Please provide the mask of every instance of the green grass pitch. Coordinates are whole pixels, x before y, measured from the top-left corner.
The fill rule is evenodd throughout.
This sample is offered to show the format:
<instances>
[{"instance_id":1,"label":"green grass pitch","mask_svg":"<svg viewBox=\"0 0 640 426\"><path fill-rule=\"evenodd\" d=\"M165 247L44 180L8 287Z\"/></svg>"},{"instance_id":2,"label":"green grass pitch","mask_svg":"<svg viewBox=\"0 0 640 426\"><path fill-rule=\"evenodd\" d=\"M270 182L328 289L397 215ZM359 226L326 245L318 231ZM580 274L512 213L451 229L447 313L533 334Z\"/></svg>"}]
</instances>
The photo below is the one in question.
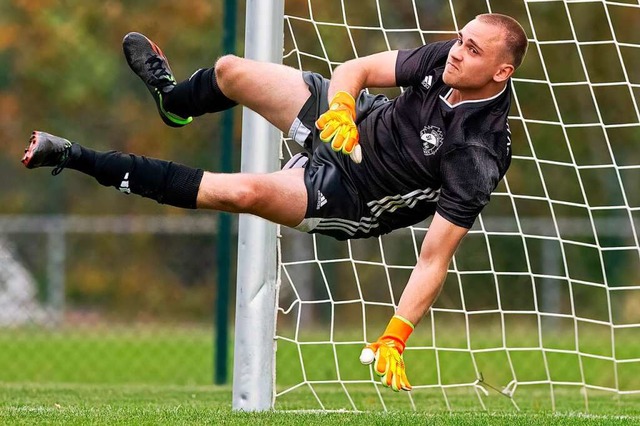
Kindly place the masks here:
<instances>
[{"instance_id":1,"label":"green grass pitch","mask_svg":"<svg viewBox=\"0 0 640 426\"><path fill-rule=\"evenodd\" d=\"M481 409L475 396L469 392L449 395L454 411L447 411L440 391L416 392L414 398L421 400L418 410L414 412L406 403L406 395L382 389L385 400L394 403L390 412L382 412L372 385L350 388L351 395L363 412L349 411L323 413L307 409L318 406L310 392L293 393L276 403L277 411L257 413L238 413L231 409L231 386L212 386L212 337L209 327L187 329L158 327L147 329L116 327L93 329L84 327L80 330L52 331L16 329L0 331L0 424L276 424L280 425L353 424L430 424L455 425L478 424L530 425L567 424L640 424L640 398L632 396L618 396L609 392L589 393L589 413L584 413L584 399L576 389L556 389L558 412L552 413L543 405L523 401L535 401L548 395L548 387L532 392L529 399L521 395L520 412L514 410L507 398L495 394L486 398L487 411ZM340 410L345 393L336 385L323 391L323 400L328 407ZM296 355L280 349L277 356L290 358Z\"/></svg>"},{"instance_id":2,"label":"green grass pitch","mask_svg":"<svg viewBox=\"0 0 640 426\"><path fill-rule=\"evenodd\" d=\"M632 414L618 413L591 415L579 413L501 412L464 411L456 412L420 412L406 411L346 413L294 412L278 412L244 413L231 411L231 387L200 386L140 385L23 384L5 384L0 384L0 424L94 424L125 425L134 424L231 424L324 425L340 424L359 425L407 425L412 424L465 425L485 424L490 425L600 425L604 424L637 425L640 419ZM633 410L638 413L638 406Z\"/></svg>"}]
</instances>

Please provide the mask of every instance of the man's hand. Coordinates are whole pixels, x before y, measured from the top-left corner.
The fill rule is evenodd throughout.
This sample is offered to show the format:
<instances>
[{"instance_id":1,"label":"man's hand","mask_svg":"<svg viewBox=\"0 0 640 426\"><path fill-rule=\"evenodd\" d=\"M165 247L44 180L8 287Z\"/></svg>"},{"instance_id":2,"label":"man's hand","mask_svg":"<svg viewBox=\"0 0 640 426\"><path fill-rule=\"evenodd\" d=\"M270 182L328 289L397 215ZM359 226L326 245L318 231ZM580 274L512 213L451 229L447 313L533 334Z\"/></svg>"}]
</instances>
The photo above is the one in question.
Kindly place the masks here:
<instances>
[{"instance_id":1,"label":"man's hand","mask_svg":"<svg viewBox=\"0 0 640 426\"><path fill-rule=\"evenodd\" d=\"M367 346L363 349L359 360L364 364L370 364L375 361L374 368L377 374L381 376L381 381L384 386L390 387L396 392L400 390L410 391L412 388L409 382L406 374L404 361L402 355L405 348L406 342L414 327L412 323L396 314L389 323L383 335L375 342Z\"/></svg>"},{"instance_id":2,"label":"man's hand","mask_svg":"<svg viewBox=\"0 0 640 426\"><path fill-rule=\"evenodd\" d=\"M400 390L410 391L412 388L409 382L406 374L404 360L393 339L384 340L381 338L376 342L365 347L362 352L360 359L363 364L369 364L375 360L374 368L375 372L381 377L381 381L384 386L390 387L396 392Z\"/></svg>"},{"instance_id":3,"label":"man's hand","mask_svg":"<svg viewBox=\"0 0 640 426\"><path fill-rule=\"evenodd\" d=\"M354 121L356 116L355 107L355 100L348 92L340 91L331 99L329 110L320 116L316 122L316 127L321 130L320 139L324 142L331 143L331 146L334 151L340 151L344 154L350 155L351 159L356 163L360 163L362 159L361 147L359 145L359 134Z\"/></svg>"}]
</instances>

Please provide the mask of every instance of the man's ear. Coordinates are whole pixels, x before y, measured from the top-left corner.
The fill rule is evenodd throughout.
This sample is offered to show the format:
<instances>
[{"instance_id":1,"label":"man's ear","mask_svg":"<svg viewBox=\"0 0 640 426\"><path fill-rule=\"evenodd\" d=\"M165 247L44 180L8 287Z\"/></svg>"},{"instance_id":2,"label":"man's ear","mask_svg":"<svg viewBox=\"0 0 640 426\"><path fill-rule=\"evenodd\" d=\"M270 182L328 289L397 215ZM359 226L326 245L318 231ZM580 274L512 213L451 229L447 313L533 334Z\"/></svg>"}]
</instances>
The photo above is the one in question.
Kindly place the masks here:
<instances>
[{"instance_id":1,"label":"man's ear","mask_svg":"<svg viewBox=\"0 0 640 426\"><path fill-rule=\"evenodd\" d=\"M512 76L515 70L514 66L510 64L506 63L502 63L499 67L495 74L494 73L493 80L496 82L500 83L505 81L510 77Z\"/></svg>"}]
</instances>

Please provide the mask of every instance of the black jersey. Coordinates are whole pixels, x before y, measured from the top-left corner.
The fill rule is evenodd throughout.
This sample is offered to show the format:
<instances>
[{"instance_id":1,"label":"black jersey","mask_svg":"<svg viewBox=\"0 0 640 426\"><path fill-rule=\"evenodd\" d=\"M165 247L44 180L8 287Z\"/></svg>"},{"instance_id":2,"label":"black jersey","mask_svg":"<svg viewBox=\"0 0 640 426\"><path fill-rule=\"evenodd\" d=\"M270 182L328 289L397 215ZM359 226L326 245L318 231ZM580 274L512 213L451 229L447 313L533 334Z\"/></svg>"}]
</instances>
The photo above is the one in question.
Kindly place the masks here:
<instances>
[{"instance_id":1,"label":"black jersey","mask_svg":"<svg viewBox=\"0 0 640 426\"><path fill-rule=\"evenodd\" d=\"M452 89L444 84L442 76L449 49L455 41L431 43L415 49L399 51L396 66L397 85L407 88L400 96L374 109L358 123L363 160L359 165L343 155L342 165L367 208L363 222L376 224L369 235L377 235L418 223L436 212L458 226L470 228L508 168L511 159L510 136L507 120L510 104L510 84L499 94L489 99L462 102L452 106L446 100Z\"/></svg>"}]
</instances>

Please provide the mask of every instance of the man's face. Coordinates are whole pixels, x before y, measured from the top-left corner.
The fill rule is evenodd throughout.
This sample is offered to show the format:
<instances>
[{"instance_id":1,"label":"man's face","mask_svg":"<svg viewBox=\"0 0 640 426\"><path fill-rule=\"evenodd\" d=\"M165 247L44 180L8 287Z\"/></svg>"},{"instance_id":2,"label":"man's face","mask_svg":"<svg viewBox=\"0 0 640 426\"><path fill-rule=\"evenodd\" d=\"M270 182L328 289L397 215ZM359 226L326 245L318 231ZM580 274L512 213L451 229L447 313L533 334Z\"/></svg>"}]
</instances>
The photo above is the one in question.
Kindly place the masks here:
<instances>
[{"instance_id":1,"label":"man's face","mask_svg":"<svg viewBox=\"0 0 640 426\"><path fill-rule=\"evenodd\" d=\"M450 49L443 76L444 83L458 90L474 90L482 88L492 81L494 75L504 61L504 53L503 30L495 26L474 19L465 26L458 34L458 40Z\"/></svg>"}]
</instances>

